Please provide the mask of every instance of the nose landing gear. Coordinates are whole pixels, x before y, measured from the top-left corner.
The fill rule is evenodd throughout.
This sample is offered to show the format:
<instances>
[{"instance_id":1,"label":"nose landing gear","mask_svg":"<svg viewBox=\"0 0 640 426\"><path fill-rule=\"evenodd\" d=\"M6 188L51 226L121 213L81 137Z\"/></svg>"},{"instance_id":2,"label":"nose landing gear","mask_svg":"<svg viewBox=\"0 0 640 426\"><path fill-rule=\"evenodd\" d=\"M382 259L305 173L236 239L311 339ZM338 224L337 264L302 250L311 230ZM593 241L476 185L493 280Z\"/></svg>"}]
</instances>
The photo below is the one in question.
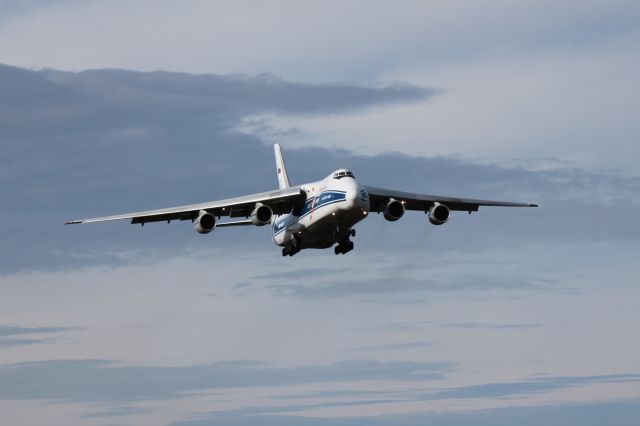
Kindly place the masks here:
<instances>
[{"instance_id":1,"label":"nose landing gear","mask_svg":"<svg viewBox=\"0 0 640 426\"><path fill-rule=\"evenodd\" d=\"M299 242L295 237L296 236L292 236L291 240L282 250L282 256L293 256L298 253L301 249L301 246Z\"/></svg>"},{"instance_id":2,"label":"nose landing gear","mask_svg":"<svg viewBox=\"0 0 640 426\"><path fill-rule=\"evenodd\" d=\"M282 256L293 256L298 253L301 249L301 248L297 246L290 245L285 247L282 250Z\"/></svg>"}]
</instances>

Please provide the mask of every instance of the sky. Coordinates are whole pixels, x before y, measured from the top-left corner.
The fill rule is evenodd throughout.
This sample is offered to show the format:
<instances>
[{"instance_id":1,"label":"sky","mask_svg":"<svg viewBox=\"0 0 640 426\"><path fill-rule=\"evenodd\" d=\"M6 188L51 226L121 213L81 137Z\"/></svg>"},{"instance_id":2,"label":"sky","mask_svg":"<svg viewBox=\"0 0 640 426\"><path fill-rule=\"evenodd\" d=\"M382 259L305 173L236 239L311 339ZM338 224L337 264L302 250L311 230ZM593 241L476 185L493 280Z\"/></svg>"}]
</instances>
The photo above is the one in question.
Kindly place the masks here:
<instances>
[{"instance_id":1,"label":"sky","mask_svg":"<svg viewBox=\"0 0 640 426\"><path fill-rule=\"evenodd\" d=\"M0 423L28 425L336 425L635 425L640 414L640 345L635 337L639 322L640 216L639 120L640 3L632 1L333 2L97 1L0 1L0 251ZM336 257L331 250L308 250L284 259L265 228L226 228L199 236L188 223L150 224L143 228L122 223L64 227L65 220L214 200L273 189L277 184L271 144L281 142L291 180L296 184L316 180L343 166L351 169L361 183L409 191L540 203L540 209L483 209L471 215L456 213L446 225L435 227L415 212L392 224L375 214L357 226L354 252Z\"/></svg>"}]
</instances>

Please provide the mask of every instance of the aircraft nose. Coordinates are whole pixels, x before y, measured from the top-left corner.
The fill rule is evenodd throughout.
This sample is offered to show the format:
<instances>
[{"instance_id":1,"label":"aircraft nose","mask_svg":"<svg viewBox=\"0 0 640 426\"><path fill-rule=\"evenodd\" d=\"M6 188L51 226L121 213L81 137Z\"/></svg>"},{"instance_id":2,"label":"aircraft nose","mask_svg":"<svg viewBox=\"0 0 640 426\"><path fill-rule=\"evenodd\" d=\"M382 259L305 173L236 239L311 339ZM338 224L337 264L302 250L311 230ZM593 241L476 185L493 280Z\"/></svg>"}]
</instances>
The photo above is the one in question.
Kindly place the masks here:
<instances>
[{"instance_id":1,"label":"aircraft nose","mask_svg":"<svg viewBox=\"0 0 640 426\"><path fill-rule=\"evenodd\" d=\"M350 204L355 205L355 204L359 198L359 185L354 181L348 183L348 185L346 189L347 195L347 200L348 200Z\"/></svg>"},{"instance_id":2,"label":"aircraft nose","mask_svg":"<svg viewBox=\"0 0 640 426\"><path fill-rule=\"evenodd\" d=\"M353 209L354 208L364 208L363 202L364 204L363 198L361 192L363 189L358 183L357 181L353 180L349 185L347 191L347 199L349 208Z\"/></svg>"}]
</instances>

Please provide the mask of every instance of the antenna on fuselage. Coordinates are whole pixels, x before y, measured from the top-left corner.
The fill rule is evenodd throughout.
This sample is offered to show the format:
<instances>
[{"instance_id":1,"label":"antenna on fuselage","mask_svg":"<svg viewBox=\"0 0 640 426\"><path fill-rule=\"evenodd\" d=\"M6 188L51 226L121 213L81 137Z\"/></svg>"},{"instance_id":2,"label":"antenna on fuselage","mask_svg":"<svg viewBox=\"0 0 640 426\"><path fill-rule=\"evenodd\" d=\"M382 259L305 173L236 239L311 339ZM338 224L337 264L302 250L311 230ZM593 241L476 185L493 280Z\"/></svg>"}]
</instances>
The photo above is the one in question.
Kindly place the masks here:
<instances>
[{"instance_id":1,"label":"antenna on fuselage","mask_svg":"<svg viewBox=\"0 0 640 426\"><path fill-rule=\"evenodd\" d=\"M290 184L283 157L282 154L281 149L279 144L274 144L274 151L276 164L279 187L281 189L289 188Z\"/></svg>"}]
</instances>

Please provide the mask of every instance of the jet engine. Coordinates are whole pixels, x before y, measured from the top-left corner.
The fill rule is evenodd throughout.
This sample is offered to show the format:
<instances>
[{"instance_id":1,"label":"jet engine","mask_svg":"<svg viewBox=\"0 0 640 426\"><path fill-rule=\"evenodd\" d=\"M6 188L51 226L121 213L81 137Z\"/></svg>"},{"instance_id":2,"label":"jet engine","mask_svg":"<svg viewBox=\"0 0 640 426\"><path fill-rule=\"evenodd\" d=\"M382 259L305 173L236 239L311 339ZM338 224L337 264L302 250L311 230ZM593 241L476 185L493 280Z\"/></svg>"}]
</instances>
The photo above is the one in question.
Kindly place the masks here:
<instances>
[{"instance_id":1,"label":"jet engine","mask_svg":"<svg viewBox=\"0 0 640 426\"><path fill-rule=\"evenodd\" d=\"M262 226L270 224L273 213L272 209L268 206L260 203L257 203L252 213L251 214L250 219L253 224L257 226Z\"/></svg>"},{"instance_id":2,"label":"jet engine","mask_svg":"<svg viewBox=\"0 0 640 426\"><path fill-rule=\"evenodd\" d=\"M391 200L387 203L383 212L384 218L388 221L396 221L401 218L404 214L405 210L403 203L399 201L394 199L389 199Z\"/></svg>"},{"instance_id":3,"label":"jet engine","mask_svg":"<svg viewBox=\"0 0 640 426\"><path fill-rule=\"evenodd\" d=\"M195 220L195 231L201 234L206 234L210 232L215 228L216 224L216 219L214 215L201 209L198 216Z\"/></svg>"},{"instance_id":4,"label":"jet engine","mask_svg":"<svg viewBox=\"0 0 640 426\"><path fill-rule=\"evenodd\" d=\"M441 225L447 222L449 218L450 214L449 208L437 202L429 209L429 221L434 225Z\"/></svg>"}]
</instances>

